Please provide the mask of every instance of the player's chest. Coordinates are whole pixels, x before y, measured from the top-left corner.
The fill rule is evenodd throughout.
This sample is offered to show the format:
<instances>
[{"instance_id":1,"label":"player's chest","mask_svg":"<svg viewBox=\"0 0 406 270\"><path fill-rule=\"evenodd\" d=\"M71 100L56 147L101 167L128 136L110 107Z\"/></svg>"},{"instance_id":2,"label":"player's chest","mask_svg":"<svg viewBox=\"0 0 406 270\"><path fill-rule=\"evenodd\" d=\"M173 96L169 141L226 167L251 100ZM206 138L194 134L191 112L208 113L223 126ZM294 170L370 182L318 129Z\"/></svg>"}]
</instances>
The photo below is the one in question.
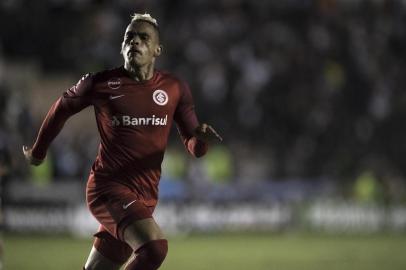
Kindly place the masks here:
<instances>
[{"instance_id":1,"label":"player's chest","mask_svg":"<svg viewBox=\"0 0 406 270\"><path fill-rule=\"evenodd\" d=\"M164 114L172 115L174 112L179 99L179 91L176 87L165 85L148 86L127 84L128 85L122 85L116 89L112 89L111 87L105 88L99 90L98 105L99 109L105 113L113 115L118 115L116 114L133 116L158 115L166 115Z\"/></svg>"}]
</instances>

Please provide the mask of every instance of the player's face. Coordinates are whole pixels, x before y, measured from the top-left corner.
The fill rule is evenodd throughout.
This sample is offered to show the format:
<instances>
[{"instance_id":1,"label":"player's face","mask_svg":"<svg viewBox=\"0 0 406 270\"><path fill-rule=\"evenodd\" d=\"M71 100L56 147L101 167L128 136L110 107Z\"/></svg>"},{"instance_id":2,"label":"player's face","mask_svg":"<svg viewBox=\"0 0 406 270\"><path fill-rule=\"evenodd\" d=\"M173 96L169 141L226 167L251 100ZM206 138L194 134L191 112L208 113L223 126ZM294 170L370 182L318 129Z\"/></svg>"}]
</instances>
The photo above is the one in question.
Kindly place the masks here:
<instances>
[{"instance_id":1,"label":"player's face","mask_svg":"<svg viewBox=\"0 0 406 270\"><path fill-rule=\"evenodd\" d=\"M156 30L150 23L141 21L137 21L131 23L127 28L125 33L124 38L122 45L121 52L123 56L126 63L130 64L130 66L137 68L153 63L155 58L159 56L161 52L161 47L159 43L159 39L158 34Z\"/></svg>"}]
</instances>

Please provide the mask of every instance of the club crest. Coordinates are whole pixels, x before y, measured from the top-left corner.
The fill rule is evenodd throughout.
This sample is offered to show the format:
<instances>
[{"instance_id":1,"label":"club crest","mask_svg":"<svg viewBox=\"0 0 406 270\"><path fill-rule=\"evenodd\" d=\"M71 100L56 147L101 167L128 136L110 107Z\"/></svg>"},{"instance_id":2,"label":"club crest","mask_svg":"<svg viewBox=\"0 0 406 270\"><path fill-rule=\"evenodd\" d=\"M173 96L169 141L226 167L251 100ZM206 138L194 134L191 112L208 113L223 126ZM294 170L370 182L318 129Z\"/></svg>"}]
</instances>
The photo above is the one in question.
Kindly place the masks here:
<instances>
[{"instance_id":1,"label":"club crest","mask_svg":"<svg viewBox=\"0 0 406 270\"><path fill-rule=\"evenodd\" d=\"M155 103L161 106L163 106L167 104L168 100L168 96L166 92L163 90L159 89L154 91L152 96Z\"/></svg>"}]
</instances>

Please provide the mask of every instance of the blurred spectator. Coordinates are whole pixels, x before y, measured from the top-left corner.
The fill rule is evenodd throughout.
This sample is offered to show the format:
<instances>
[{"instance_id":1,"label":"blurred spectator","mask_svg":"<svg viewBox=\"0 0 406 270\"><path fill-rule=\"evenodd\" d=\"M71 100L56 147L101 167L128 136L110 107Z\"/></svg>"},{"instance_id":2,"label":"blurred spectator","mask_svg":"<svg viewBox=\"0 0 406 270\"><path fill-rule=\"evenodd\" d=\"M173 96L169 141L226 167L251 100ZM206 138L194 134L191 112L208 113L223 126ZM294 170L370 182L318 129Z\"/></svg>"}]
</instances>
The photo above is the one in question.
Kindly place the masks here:
<instances>
[{"instance_id":1,"label":"blurred spectator","mask_svg":"<svg viewBox=\"0 0 406 270\"><path fill-rule=\"evenodd\" d=\"M254 162L259 171L268 173L266 179L309 178L327 177L332 179L354 181L361 168L376 174L374 166L364 167L365 161L378 156L397 172L395 178L404 183L406 175L405 142L406 94L404 90L406 65L405 58L406 33L403 28L406 18L406 2L394 0L368 1L363 0L275 1L222 0L209 3L201 0L186 1L137 1L121 0L109 5L106 1L44 1L40 4L25 0L6 0L0 4L1 43L8 61L35 61L45 74L73 73L80 79L80 74L120 65L122 61L119 53L123 32L133 11L154 13L159 19L165 51L159 62L161 68L175 71L190 83L199 114L224 134L226 146L248 144L251 154L236 156L233 161L237 164L250 164L250 158L258 152L267 157ZM70 135L73 139L53 146L55 176L81 177L86 174L96 146L84 147L87 141L95 140L94 136L85 137L72 131ZM19 126L12 134L24 141L33 136L26 130L36 130L29 118L29 99L13 105L19 107ZM237 168L235 178L244 173L244 168ZM230 156L239 153L237 149L230 148ZM6 106L0 106L3 119ZM6 94L0 92L2 104ZM208 177L206 171L197 175ZM384 177L385 181L393 182L390 177ZM25 124L32 125L23 131Z\"/></svg>"}]
</instances>

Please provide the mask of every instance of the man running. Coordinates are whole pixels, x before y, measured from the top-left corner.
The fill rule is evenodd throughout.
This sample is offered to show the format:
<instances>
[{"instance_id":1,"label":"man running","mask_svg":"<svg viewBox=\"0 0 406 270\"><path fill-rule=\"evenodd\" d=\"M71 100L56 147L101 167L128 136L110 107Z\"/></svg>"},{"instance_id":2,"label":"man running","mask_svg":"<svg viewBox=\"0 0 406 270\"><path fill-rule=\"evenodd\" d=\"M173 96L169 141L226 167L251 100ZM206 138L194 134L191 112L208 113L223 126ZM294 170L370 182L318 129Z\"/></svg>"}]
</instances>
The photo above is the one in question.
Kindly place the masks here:
<instances>
[{"instance_id":1,"label":"man running","mask_svg":"<svg viewBox=\"0 0 406 270\"><path fill-rule=\"evenodd\" d=\"M43 122L33 147L23 146L24 155L30 164L39 166L45 158L48 147L61 130L68 118L90 105L94 107L97 124L101 139L97 157L91 169L87 185L86 198L90 212L101 223L84 270L117 270L127 261L126 270L154 270L159 268L166 256L168 248L167 241L152 215L158 200L158 187L161 171L161 166L171 126L174 119L186 149L195 157L203 156L207 151L209 142L221 138L209 124L199 124L196 116L192 96L187 84L170 73L155 70L155 60L162 52L157 21L148 14L134 14L125 32L121 50L124 60L124 65L114 69L86 75L74 86L67 90L52 106ZM134 259L127 262L132 254Z\"/></svg>"}]
</instances>

